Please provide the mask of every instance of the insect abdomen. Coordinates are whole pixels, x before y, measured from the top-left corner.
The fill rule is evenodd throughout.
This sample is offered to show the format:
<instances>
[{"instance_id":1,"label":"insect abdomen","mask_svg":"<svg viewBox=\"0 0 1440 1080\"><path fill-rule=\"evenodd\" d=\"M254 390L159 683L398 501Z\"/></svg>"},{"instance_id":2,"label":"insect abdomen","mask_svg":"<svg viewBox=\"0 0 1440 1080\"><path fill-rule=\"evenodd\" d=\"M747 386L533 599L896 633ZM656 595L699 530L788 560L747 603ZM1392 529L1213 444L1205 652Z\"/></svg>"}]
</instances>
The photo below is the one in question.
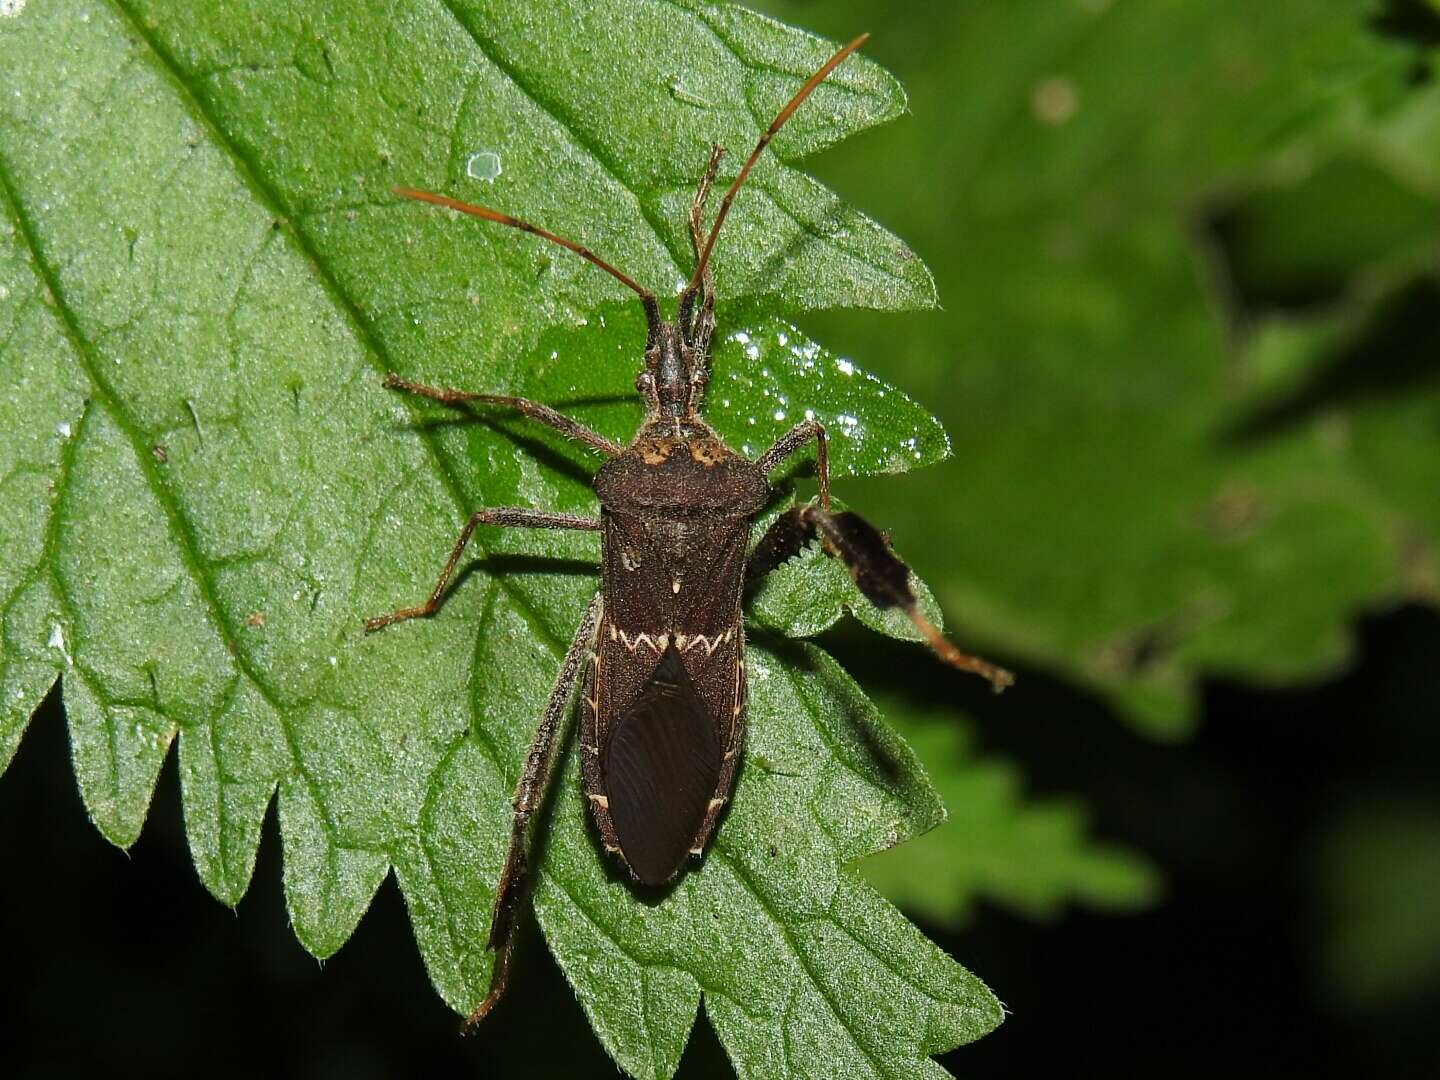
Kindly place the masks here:
<instances>
[{"instance_id":1,"label":"insect abdomen","mask_svg":"<svg viewBox=\"0 0 1440 1080\"><path fill-rule=\"evenodd\" d=\"M609 813L621 852L638 880L651 886L666 883L680 870L695 842L720 776L723 751L718 733L685 669L680 654L673 643L666 648L639 699L616 719L599 757Z\"/></svg>"},{"instance_id":2,"label":"insect abdomen","mask_svg":"<svg viewBox=\"0 0 1440 1080\"><path fill-rule=\"evenodd\" d=\"M662 885L682 869L688 853L701 851L732 788L743 720L743 640L740 624L740 591L749 533L749 519L733 519L696 530L683 523L605 514L602 561L607 601L586 679L581 735L584 784L605 847L621 857L639 882ZM689 548L700 541L707 545L704 553Z\"/></svg>"}]
</instances>

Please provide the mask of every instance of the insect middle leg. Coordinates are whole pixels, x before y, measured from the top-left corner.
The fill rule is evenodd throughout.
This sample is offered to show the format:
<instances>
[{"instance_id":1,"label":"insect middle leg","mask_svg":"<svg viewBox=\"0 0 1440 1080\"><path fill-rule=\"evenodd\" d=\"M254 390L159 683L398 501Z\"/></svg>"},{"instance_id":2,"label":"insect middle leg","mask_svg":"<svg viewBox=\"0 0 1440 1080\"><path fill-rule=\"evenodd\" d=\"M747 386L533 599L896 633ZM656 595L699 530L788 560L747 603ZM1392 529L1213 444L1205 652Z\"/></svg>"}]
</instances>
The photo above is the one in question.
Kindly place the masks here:
<instances>
[{"instance_id":1,"label":"insect middle leg","mask_svg":"<svg viewBox=\"0 0 1440 1080\"><path fill-rule=\"evenodd\" d=\"M487 946L496 953L488 995L463 1023L465 1031L483 1019L503 995L507 984L510 960L518 923L518 911L525 897L530 875L527 828L532 815L542 804L550 781L557 735L572 700L573 691L582 662L593 648L603 600L598 592L589 604L564 658L527 752L525 762L512 799L512 825L509 846L496 891Z\"/></svg>"},{"instance_id":2,"label":"insect middle leg","mask_svg":"<svg viewBox=\"0 0 1440 1080\"><path fill-rule=\"evenodd\" d=\"M474 529L480 525L592 531L598 531L603 527L599 518L519 508L502 507L482 509L472 514L464 526L429 597L424 603L365 620L364 626L367 632L377 630L396 622L432 615L441 605L446 587L457 563Z\"/></svg>"}]
</instances>

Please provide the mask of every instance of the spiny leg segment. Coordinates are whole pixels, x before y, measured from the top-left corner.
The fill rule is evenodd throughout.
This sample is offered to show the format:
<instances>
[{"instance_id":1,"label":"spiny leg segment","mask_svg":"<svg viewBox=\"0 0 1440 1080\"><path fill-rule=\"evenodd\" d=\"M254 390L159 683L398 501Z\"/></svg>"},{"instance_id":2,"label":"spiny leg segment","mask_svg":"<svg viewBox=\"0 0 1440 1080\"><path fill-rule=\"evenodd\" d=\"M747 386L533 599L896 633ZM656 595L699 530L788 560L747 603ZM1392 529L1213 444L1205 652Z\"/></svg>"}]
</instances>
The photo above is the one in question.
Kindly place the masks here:
<instances>
[{"instance_id":1,"label":"spiny leg segment","mask_svg":"<svg viewBox=\"0 0 1440 1080\"><path fill-rule=\"evenodd\" d=\"M796 425L759 458L755 464L766 475L813 437L817 445L816 463L821 505L790 508L778 518L751 551L746 568L747 589L766 574L797 555L818 535L825 553L841 560L862 594L880 609L899 607L920 632L935 653L949 665L985 677L997 694L1014 683L1012 673L980 658L959 651L920 611L917 599L909 584L910 570L891 549L884 535L854 512L831 513L830 506L827 445L824 427L813 419Z\"/></svg>"},{"instance_id":2,"label":"spiny leg segment","mask_svg":"<svg viewBox=\"0 0 1440 1080\"><path fill-rule=\"evenodd\" d=\"M551 778L554 752L562 722L568 714L579 670L594 644L602 607L602 597L597 593L588 605L576 633L566 653L526 755L525 762L512 799L512 829L506 859L497 886L487 947L495 952L490 988L485 998L464 1022L462 1030L468 1031L490 1012L505 990L518 922L517 917L527 891L530 875L527 828L532 815L542 804Z\"/></svg>"},{"instance_id":3,"label":"spiny leg segment","mask_svg":"<svg viewBox=\"0 0 1440 1080\"><path fill-rule=\"evenodd\" d=\"M987 679L997 694L1014 683L1012 673L983 659L961 652L920 611L917 599L909 583L909 568L890 548L883 534L854 512L831 513L814 505L790 508L778 518L754 548L747 562L747 587L778 566L799 554L818 535L825 553L842 561L861 593L880 610L899 607L921 633L934 652L947 664Z\"/></svg>"}]
</instances>

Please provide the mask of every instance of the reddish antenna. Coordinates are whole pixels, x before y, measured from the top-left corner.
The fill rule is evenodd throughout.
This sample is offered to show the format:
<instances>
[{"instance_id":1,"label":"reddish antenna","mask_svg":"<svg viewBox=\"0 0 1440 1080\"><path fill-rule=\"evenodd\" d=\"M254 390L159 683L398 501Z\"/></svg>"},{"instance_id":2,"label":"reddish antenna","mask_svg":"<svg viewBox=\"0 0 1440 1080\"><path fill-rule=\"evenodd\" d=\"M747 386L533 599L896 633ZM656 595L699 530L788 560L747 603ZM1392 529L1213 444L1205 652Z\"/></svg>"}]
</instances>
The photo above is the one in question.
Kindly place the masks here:
<instances>
[{"instance_id":1,"label":"reddish antenna","mask_svg":"<svg viewBox=\"0 0 1440 1080\"><path fill-rule=\"evenodd\" d=\"M393 192L400 196L437 205L508 226L530 233L568 249L612 276L637 294L648 308L655 303L655 296L628 276L584 247L528 222L491 209L467 203L442 195L406 187L394 187Z\"/></svg>"},{"instance_id":2,"label":"reddish antenna","mask_svg":"<svg viewBox=\"0 0 1440 1080\"><path fill-rule=\"evenodd\" d=\"M718 234L726 218L738 190L761 154L776 134L805 100L845 58L864 44L870 35L865 32L841 48L813 74L788 103L783 107L760 137L756 145L723 198L713 224L686 291L691 292L699 288Z\"/></svg>"}]
</instances>

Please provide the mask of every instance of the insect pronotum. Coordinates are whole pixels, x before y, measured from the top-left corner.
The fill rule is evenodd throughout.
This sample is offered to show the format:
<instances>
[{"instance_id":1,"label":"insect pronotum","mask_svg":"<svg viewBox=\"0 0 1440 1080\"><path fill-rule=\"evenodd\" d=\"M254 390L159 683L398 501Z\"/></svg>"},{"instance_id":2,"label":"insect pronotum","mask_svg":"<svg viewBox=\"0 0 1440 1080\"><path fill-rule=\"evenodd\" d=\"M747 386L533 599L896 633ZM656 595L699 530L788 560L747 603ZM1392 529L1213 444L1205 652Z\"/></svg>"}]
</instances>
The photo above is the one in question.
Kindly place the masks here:
<instances>
[{"instance_id":1,"label":"insect pronotum","mask_svg":"<svg viewBox=\"0 0 1440 1080\"><path fill-rule=\"evenodd\" d=\"M431 387L389 373L383 385L452 405L476 403L511 408L572 438L606 459L593 478L599 517L508 507L478 509L466 521L426 602L365 621L367 631L436 612L468 539L477 525L599 531L602 537L601 588L585 610L536 728L514 795L511 836L494 903L488 945L496 954L489 993L466 1021L467 1028L485 1017L505 990L518 913L529 879L527 827L547 788L558 735L582 670L580 741L584 790L603 844L640 884L663 886L704 850L734 785L744 730L746 688L741 608L745 589L818 538L824 552L843 561L861 593L879 608L901 608L944 662L987 678L997 692L1014 681L1007 671L958 650L920 613L906 567L875 528L855 513L831 511L825 429L813 419L797 424L753 462L731 450L700 416L715 318L709 259L736 195L767 144L815 88L869 37L864 34L837 51L804 84L764 131L727 190L708 232L703 225L706 203L724 151L714 146L690 206L689 229L697 263L671 322L661 316L656 295L586 248L515 217L436 194L399 187L396 193L523 230L573 251L638 294L649 328L636 385L647 414L633 440L624 447L543 404L522 398ZM784 511L753 548L749 543L753 519L773 496L767 475L812 440L816 450L818 501Z\"/></svg>"}]
</instances>

